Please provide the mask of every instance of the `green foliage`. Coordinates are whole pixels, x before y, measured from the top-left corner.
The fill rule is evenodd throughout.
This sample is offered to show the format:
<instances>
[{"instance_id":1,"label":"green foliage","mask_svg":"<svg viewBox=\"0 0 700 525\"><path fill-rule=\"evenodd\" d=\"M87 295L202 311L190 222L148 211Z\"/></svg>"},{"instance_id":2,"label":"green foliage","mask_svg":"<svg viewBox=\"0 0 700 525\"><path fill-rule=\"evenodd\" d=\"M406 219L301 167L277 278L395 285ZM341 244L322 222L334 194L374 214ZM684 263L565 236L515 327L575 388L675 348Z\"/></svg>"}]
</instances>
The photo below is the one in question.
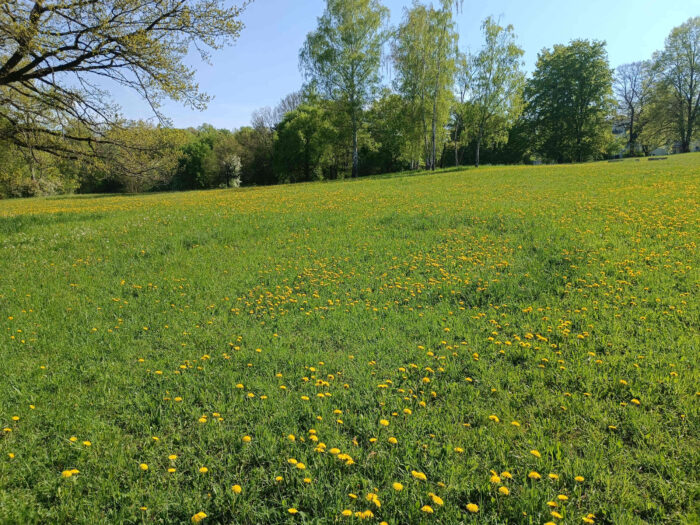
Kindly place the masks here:
<instances>
[{"instance_id":1,"label":"green foliage","mask_svg":"<svg viewBox=\"0 0 700 525\"><path fill-rule=\"evenodd\" d=\"M330 159L329 147L333 140L333 136L336 132L330 123L326 111L316 106L302 105L286 114L276 129L274 149L274 160L276 172L279 180L286 182L298 182L322 179L324 170L328 166Z\"/></svg>"},{"instance_id":2,"label":"green foliage","mask_svg":"<svg viewBox=\"0 0 700 525\"><path fill-rule=\"evenodd\" d=\"M357 177L359 168L358 147L358 133L363 124L363 108L370 102L378 87L380 80L379 70L382 47L389 35L385 28L390 12L377 0L327 0L325 12L318 20L318 29L308 34L300 55L300 61L305 75L311 86L318 89L328 98L338 103L338 107L349 120L352 144L352 174Z\"/></svg>"},{"instance_id":3,"label":"green foliage","mask_svg":"<svg viewBox=\"0 0 700 525\"><path fill-rule=\"evenodd\" d=\"M201 525L218 524L530 524L582 524L590 512L596 524L697 524L700 448L698 250L700 154L686 154L659 161L509 167L260 188L150 195L46 198L0 201L0 524L189 524L196 513L208 514ZM340 515L345 510L374 513L367 521ZM425 482L412 477L412 470L426 474ZM333 448L354 459L341 461Z\"/></svg>"},{"instance_id":4,"label":"green foliage","mask_svg":"<svg viewBox=\"0 0 700 525\"><path fill-rule=\"evenodd\" d=\"M417 3L411 9L405 11L403 22L397 30L392 46L392 59L396 74L394 81L395 90L405 99L407 110L407 136L412 143L408 148L415 157L411 159L411 164L417 165L422 158L427 169L435 169L437 162L437 154L446 138L445 125L449 117L452 95L451 91L456 67L455 61L457 56L457 36L450 6L444 4L440 10ZM416 156L421 150L421 157Z\"/></svg>"},{"instance_id":5,"label":"green foliage","mask_svg":"<svg viewBox=\"0 0 700 525\"><path fill-rule=\"evenodd\" d=\"M489 16L482 24L482 31L484 38L484 45L481 51L462 64L468 69L461 76L466 82L465 90L468 92L470 105L466 110L472 112L471 117L476 134L476 146L475 165L479 166L479 153L482 142L488 146L492 146L506 142L508 138L508 130L519 117L522 111L522 92L525 81L525 73L521 70L524 51L516 44L513 25L502 27Z\"/></svg>"},{"instance_id":6,"label":"green foliage","mask_svg":"<svg viewBox=\"0 0 700 525\"><path fill-rule=\"evenodd\" d=\"M673 131L673 135L680 143L680 152L688 152L700 119L700 17L694 17L672 31L667 39L663 50L655 54L654 61L654 67L660 78L660 85L657 94L659 98L658 102L666 109Z\"/></svg>"},{"instance_id":7,"label":"green foliage","mask_svg":"<svg viewBox=\"0 0 700 525\"><path fill-rule=\"evenodd\" d=\"M560 162L581 162L602 156L611 123L609 119L612 101L612 72L609 67L604 41L573 40L569 45L555 45L552 50L545 49L539 54L535 71L526 88L527 115L532 125L534 148L543 158Z\"/></svg>"},{"instance_id":8,"label":"green foliage","mask_svg":"<svg viewBox=\"0 0 700 525\"><path fill-rule=\"evenodd\" d=\"M240 21L241 7L227 6L223 0L115 0L94 1L74 0L48 0L34 1L13 0L0 3L0 117L11 124L0 138L23 148L44 151L66 158L78 156L93 158L90 151L85 151L85 135L74 132L76 123L89 132L91 141L98 140L107 125L117 121L118 110L104 91L95 87L95 80L110 81L135 91L147 101L159 117L160 102L168 97L196 109L204 108L209 97L199 91L194 76L194 69L185 65L183 59L191 49L198 51L202 61L208 61L207 49L217 49L234 41L243 27Z\"/></svg>"},{"instance_id":9,"label":"green foliage","mask_svg":"<svg viewBox=\"0 0 700 525\"><path fill-rule=\"evenodd\" d=\"M420 156L419 144L416 139L417 134L410 117L410 105L399 95L385 90L372 106L368 116L368 128L370 136L376 145L375 166L378 171L383 173L397 171L408 165ZM416 162L413 167L418 167Z\"/></svg>"}]
</instances>

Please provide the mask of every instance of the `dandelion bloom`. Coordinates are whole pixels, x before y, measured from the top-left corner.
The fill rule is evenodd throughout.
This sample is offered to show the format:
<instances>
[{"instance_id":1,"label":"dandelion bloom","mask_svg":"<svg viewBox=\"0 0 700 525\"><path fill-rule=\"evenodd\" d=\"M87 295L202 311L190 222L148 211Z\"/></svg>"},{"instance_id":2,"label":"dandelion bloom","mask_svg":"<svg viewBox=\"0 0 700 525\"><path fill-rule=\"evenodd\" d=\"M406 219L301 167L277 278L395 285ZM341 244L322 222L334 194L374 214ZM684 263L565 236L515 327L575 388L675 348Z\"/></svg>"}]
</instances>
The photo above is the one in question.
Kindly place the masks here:
<instances>
[{"instance_id":1,"label":"dandelion bloom","mask_svg":"<svg viewBox=\"0 0 700 525\"><path fill-rule=\"evenodd\" d=\"M394 490L399 491L403 490L404 487L403 484L402 484L398 482L394 482L392 485L392 486Z\"/></svg>"},{"instance_id":2,"label":"dandelion bloom","mask_svg":"<svg viewBox=\"0 0 700 525\"><path fill-rule=\"evenodd\" d=\"M583 482L585 478L582 476L577 476L573 479L577 482Z\"/></svg>"},{"instance_id":3,"label":"dandelion bloom","mask_svg":"<svg viewBox=\"0 0 700 525\"><path fill-rule=\"evenodd\" d=\"M532 471L528 474L528 478L533 479L537 479L535 480L541 479L541 475L537 472L536 471Z\"/></svg>"},{"instance_id":4,"label":"dandelion bloom","mask_svg":"<svg viewBox=\"0 0 700 525\"><path fill-rule=\"evenodd\" d=\"M379 421L380 425L384 426L388 426L389 425L389 421L385 419L382 419Z\"/></svg>"},{"instance_id":5,"label":"dandelion bloom","mask_svg":"<svg viewBox=\"0 0 700 525\"><path fill-rule=\"evenodd\" d=\"M191 521L194 523L198 523L204 520L207 516L207 514L203 512L199 512L192 516Z\"/></svg>"},{"instance_id":6,"label":"dandelion bloom","mask_svg":"<svg viewBox=\"0 0 700 525\"><path fill-rule=\"evenodd\" d=\"M241 494L242 490L241 486L239 485L233 485L232 487L232 491L236 494Z\"/></svg>"},{"instance_id":7,"label":"dandelion bloom","mask_svg":"<svg viewBox=\"0 0 700 525\"><path fill-rule=\"evenodd\" d=\"M499 493L506 496L510 494L510 492L508 488L504 486L501 486L498 491L499 491Z\"/></svg>"},{"instance_id":8,"label":"dandelion bloom","mask_svg":"<svg viewBox=\"0 0 700 525\"><path fill-rule=\"evenodd\" d=\"M432 508L428 505L424 505L420 510L426 513L432 513L434 512Z\"/></svg>"},{"instance_id":9,"label":"dandelion bloom","mask_svg":"<svg viewBox=\"0 0 700 525\"><path fill-rule=\"evenodd\" d=\"M470 503L466 505L466 508L469 512L474 513L478 513L479 509L478 505L471 503Z\"/></svg>"},{"instance_id":10,"label":"dandelion bloom","mask_svg":"<svg viewBox=\"0 0 700 525\"><path fill-rule=\"evenodd\" d=\"M144 471L147 471L149 467L148 466L147 464L143 463L142 462L139 466L140 469Z\"/></svg>"},{"instance_id":11,"label":"dandelion bloom","mask_svg":"<svg viewBox=\"0 0 700 525\"><path fill-rule=\"evenodd\" d=\"M444 505L444 501L440 497L435 494L431 494L430 496L434 504L441 506Z\"/></svg>"},{"instance_id":12,"label":"dandelion bloom","mask_svg":"<svg viewBox=\"0 0 700 525\"><path fill-rule=\"evenodd\" d=\"M341 514L346 517L351 517L352 515L352 511L348 509L346 509L342 511Z\"/></svg>"},{"instance_id":13,"label":"dandelion bloom","mask_svg":"<svg viewBox=\"0 0 700 525\"><path fill-rule=\"evenodd\" d=\"M208 472L208 468L206 467L200 467L199 470L200 473L204 474Z\"/></svg>"},{"instance_id":14,"label":"dandelion bloom","mask_svg":"<svg viewBox=\"0 0 700 525\"><path fill-rule=\"evenodd\" d=\"M394 437L391 437L387 439L390 444L397 444L398 442L398 440Z\"/></svg>"},{"instance_id":15,"label":"dandelion bloom","mask_svg":"<svg viewBox=\"0 0 700 525\"><path fill-rule=\"evenodd\" d=\"M295 508L289 508L288 511L290 514L294 514L298 513L298 510Z\"/></svg>"},{"instance_id":16,"label":"dandelion bloom","mask_svg":"<svg viewBox=\"0 0 700 525\"><path fill-rule=\"evenodd\" d=\"M253 440L252 439L251 437L246 435L247 436L243 436L242 441L245 443L249 443Z\"/></svg>"},{"instance_id":17,"label":"dandelion bloom","mask_svg":"<svg viewBox=\"0 0 700 525\"><path fill-rule=\"evenodd\" d=\"M541 458L541 455L539 451L535 449L534 449L530 451L531 454L538 458Z\"/></svg>"},{"instance_id":18,"label":"dandelion bloom","mask_svg":"<svg viewBox=\"0 0 700 525\"><path fill-rule=\"evenodd\" d=\"M426 481L427 479L426 475L424 473L413 470L411 473L413 477L419 480Z\"/></svg>"}]
</instances>

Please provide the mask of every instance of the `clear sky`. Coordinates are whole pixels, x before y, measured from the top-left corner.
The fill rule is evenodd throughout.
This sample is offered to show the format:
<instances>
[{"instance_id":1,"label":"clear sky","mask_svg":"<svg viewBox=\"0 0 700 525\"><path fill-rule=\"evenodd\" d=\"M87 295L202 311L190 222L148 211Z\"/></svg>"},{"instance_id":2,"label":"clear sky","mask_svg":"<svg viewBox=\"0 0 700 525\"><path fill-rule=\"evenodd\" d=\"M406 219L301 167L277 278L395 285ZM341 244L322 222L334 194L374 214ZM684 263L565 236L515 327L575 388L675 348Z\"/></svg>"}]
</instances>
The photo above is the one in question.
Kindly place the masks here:
<instances>
[{"instance_id":1,"label":"clear sky","mask_svg":"<svg viewBox=\"0 0 700 525\"><path fill-rule=\"evenodd\" d=\"M317 19L323 12L326 0L256 0L243 13L242 20L246 26L235 46L213 53L211 65L203 64L192 57L189 64L196 67L200 89L215 97L204 112L192 111L176 103L167 103L163 108L176 127L197 126L206 122L220 128L234 129L248 124L253 110L265 106L275 106L283 96L301 87L302 77L298 65L298 53L307 33L315 29ZM611 66L649 58L654 51L661 48L671 29L691 17L700 15L700 0L464 0L462 13L457 16L461 50L478 50L481 40L480 23L487 16L501 17L501 23L514 25L519 43L524 50L526 69L532 72L539 50L577 38L601 39L606 41ZM123 89L115 89L111 92L127 118L147 118L150 114L148 109L138 96ZM391 22L394 26L402 20L404 8L411 6L411 0L382 0L391 12Z\"/></svg>"}]
</instances>

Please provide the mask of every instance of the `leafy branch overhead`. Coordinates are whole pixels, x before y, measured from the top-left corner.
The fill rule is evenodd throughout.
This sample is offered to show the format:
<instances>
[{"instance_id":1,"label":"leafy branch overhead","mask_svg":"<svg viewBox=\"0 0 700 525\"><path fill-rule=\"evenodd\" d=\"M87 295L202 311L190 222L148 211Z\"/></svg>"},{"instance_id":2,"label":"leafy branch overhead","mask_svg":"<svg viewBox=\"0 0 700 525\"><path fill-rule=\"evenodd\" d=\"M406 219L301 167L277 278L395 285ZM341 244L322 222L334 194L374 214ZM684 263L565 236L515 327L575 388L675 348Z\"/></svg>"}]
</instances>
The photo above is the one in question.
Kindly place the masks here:
<instances>
[{"instance_id":1,"label":"leafy branch overhead","mask_svg":"<svg viewBox=\"0 0 700 525\"><path fill-rule=\"evenodd\" d=\"M238 19L245 5L227 7L222 0L35 0L7 0L0 3L0 118L10 124L2 128L2 139L9 139L18 145L70 156L80 153L80 147L56 140L68 138L78 142L91 142L100 135L104 125L118 120L118 110L103 87L113 82L135 91L147 101L159 119L166 120L159 108L164 98L173 99L195 109L203 109L210 98L200 91L194 77L195 71L183 63L186 54L194 48L203 61L208 61L210 51L231 43L239 36L243 24Z\"/></svg>"}]
</instances>

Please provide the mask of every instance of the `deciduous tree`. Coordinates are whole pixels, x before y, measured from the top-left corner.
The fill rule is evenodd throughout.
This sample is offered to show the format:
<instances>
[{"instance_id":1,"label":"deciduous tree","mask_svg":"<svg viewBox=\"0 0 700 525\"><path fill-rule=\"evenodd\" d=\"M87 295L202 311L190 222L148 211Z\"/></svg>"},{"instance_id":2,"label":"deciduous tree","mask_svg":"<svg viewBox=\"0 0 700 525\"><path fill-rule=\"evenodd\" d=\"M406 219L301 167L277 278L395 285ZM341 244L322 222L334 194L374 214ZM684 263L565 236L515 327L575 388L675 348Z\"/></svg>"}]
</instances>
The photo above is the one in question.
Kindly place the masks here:
<instances>
[{"instance_id":1,"label":"deciduous tree","mask_svg":"<svg viewBox=\"0 0 700 525\"><path fill-rule=\"evenodd\" d=\"M226 7L223 0L7 0L0 3L0 115L7 123L0 138L11 142L20 147L71 157L94 153L93 148L82 148L105 139L104 132L118 122L118 109L105 90L111 82L130 88L147 100L156 115L162 118L160 103L167 97L194 108L204 108L209 98L197 88L194 70L182 62L189 49L196 49L205 62L209 51L235 41L243 27L239 19L242 7Z\"/></svg>"},{"instance_id":2,"label":"deciduous tree","mask_svg":"<svg viewBox=\"0 0 700 525\"><path fill-rule=\"evenodd\" d=\"M379 71L383 46L388 37L387 25L389 12L378 0L327 0L325 12L318 20L318 29L308 34L300 55L300 63L307 81L330 99L335 101L349 120L352 144L352 175L357 176L359 167L358 148L358 133L363 123L363 109L372 99L379 85L380 79Z\"/></svg>"},{"instance_id":3,"label":"deciduous tree","mask_svg":"<svg viewBox=\"0 0 700 525\"><path fill-rule=\"evenodd\" d=\"M664 49L656 54L654 58L655 63L654 67L660 76L661 88L660 97L669 96L676 102L666 105L670 116L675 126L681 152L688 152L700 118L700 17L693 17L680 26L673 29L666 40Z\"/></svg>"},{"instance_id":4,"label":"deciduous tree","mask_svg":"<svg viewBox=\"0 0 700 525\"><path fill-rule=\"evenodd\" d=\"M460 76L466 84L466 90L473 109L474 126L476 135L475 165L479 167L480 157L480 149L483 142L493 145L506 141L508 137L508 130L513 124L522 112L522 90L524 86L525 75L521 68L524 51L516 44L514 30L512 24L504 27L489 17L484 20L481 27L484 38L484 45L481 51L462 64L468 69L467 73Z\"/></svg>"},{"instance_id":5,"label":"deciduous tree","mask_svg":"<svg viewBox=\"0 0 700 525\"><path fill-rule=\"evenodd\" d=\"M546 49L539 53L535 71L526 86L525 93L527 117L532 126L534 147L542 157L560 162L581 162L602 155L609 138L611 126L609 119L612 103L612 72L609 67L605 43L600 41L574 40L568 45L555 45L552 50Z\"/></svg>"}]
</instances>

